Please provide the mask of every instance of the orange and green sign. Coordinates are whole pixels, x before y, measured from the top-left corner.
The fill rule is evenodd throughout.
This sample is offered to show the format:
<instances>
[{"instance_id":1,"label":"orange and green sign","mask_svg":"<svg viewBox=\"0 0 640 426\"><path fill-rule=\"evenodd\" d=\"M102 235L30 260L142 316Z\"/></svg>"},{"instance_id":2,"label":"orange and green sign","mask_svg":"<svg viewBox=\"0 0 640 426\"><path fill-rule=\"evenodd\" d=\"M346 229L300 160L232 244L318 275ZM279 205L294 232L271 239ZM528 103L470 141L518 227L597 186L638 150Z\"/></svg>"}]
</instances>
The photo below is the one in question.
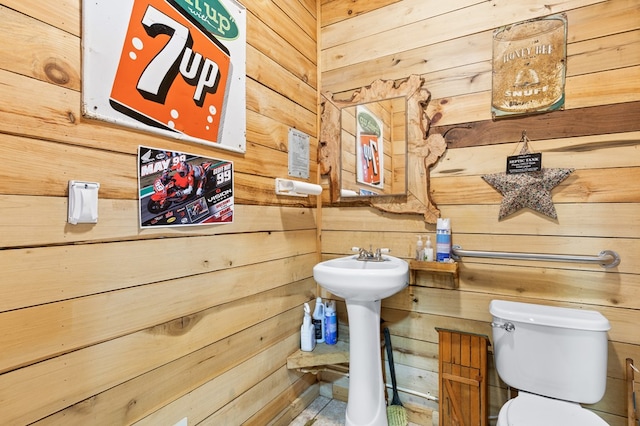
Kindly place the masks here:
<instances>
[{"instance_id":1,"label":"orange and green sign","mask_svg":"<svg viewBox=\"0 0 640 426\"><path fill-rule=\"evenodd\" d=\"M83 5L83 113L88 116L149 131L159 132L172 137L226 147L244 152L246 135L245 112L246 45L245 10L229 0L124 0L117 2L102 0L84 0Z\"/></svg>"}]
</instances>

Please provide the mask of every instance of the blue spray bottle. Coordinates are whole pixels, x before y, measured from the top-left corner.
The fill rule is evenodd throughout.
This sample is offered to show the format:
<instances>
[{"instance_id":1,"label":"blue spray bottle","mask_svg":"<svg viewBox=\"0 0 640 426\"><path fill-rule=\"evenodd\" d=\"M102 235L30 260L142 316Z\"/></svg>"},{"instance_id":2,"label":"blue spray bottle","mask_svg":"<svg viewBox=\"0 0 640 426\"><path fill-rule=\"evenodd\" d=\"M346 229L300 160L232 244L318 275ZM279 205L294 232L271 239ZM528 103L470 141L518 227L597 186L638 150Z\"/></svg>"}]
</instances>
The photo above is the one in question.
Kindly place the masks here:
<instances>
[{"instance_id":1,"label":"blue spray bottle","mask_svg":"<svg viewBox=\"0 0 640 426\"><path fill-rule=\"evenodd\" d=\"M335 301L330 301L325 306L325 344L333 345L337 343L338 331L337 315L335 308Z\"/></svg>"}]
</instances>

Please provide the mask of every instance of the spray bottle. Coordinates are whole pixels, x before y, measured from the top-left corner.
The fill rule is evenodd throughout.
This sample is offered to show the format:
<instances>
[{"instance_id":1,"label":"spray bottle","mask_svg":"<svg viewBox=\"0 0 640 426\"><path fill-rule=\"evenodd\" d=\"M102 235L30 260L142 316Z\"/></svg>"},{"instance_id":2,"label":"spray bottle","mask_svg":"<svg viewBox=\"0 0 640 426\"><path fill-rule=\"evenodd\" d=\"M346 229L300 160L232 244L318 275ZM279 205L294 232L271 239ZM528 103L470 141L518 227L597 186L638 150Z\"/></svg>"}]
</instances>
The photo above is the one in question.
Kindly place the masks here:
<instances>
[{"instance_id":1,"label":"spray bottle","mask_svg":"<svg viewBox=\"0 0 640 426\"><path fill-rule=\"evenodd\" d=\"M317 297L314 311L313 316L314 333L315 339L317 343L323 343L325 340L325 308L323 303L321 297Z\"/></svg>"},{"instance_id":2,"label":"spray bottle","mask_svg":"<svg viewBox=\"0 0 640 426\"><path fill-rule=\"evenodd\" d=\"M325 306L325 344L333 345L337 343L337 332L338 328L336 311L335 306L335 301L330 301Z\"/></svg>"},{"instance_id":3,"label":"spray bottle","mask_svg":"<svg viewBox=\"0 0 640 426\"><path fill-rule=\"evenodd\" d=\"M316 345L315 333L314 326L311 320L311 313L310 308L308 303L304 303L304 314L303 323L301 327L301 340L300 347L302 351L313 351Z\"/></svg>"}]
</instances>

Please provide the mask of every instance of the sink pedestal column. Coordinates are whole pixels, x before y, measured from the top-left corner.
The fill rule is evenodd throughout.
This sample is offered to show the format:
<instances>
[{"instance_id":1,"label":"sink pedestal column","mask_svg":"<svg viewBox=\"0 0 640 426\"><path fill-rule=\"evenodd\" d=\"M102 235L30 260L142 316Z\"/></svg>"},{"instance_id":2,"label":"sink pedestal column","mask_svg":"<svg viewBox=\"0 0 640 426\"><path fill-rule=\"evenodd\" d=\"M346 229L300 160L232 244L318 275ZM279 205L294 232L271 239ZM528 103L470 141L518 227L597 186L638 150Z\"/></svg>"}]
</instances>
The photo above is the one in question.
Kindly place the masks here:
<instances>
[{"instance_id":1,"label":"sink pedestal column","mask_svg":"<svg viewBox=\"0 0 640 426\"><path fill-rule=\"evenodd\" d=\"M385 392L382 374L380 330L380 317L381 301L366 302L346 300L349 323L350 354L349 371L349 385L346 415L346 426L388 426L384 394Z\"/></svg>"}]
</instances>

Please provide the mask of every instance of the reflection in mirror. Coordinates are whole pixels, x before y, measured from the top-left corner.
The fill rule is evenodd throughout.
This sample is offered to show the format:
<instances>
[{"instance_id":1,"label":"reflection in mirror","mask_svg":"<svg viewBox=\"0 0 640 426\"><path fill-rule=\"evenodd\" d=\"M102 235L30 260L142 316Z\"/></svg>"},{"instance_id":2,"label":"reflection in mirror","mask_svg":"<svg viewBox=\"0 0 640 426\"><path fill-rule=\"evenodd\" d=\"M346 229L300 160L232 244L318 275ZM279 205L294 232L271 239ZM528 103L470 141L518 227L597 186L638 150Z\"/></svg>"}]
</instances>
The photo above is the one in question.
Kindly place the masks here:
<instances>
[{"instance_id":1,"label":"reflection in mirror","mask_svg":"<svg viewBox=\"0 0 640 426\"><path fill-rule=\"evenodd\" d=\"M425 222L435 224L440 212L431 199L429 188L429 168L439 160L446 150L446 144L441 134L429 134L429 121L425 110L431 94L423 85L424 81L419 75L412 75L402 81L376 80L371 85L355 90L349 100L339 100L330 92L322 92L322 110L318 158L319 174L328 180L331 203L340 203L344 205L359 205L360 200L383 211L394 213L411 214L423 214ZM380 137L390 142L382 146L381 152L380 169L383 173L379 187L369 184L364 177L358 178L358 161L357 142L365 135L365 130L358 135L356 116L358 107L381 112L372 113L373 121L381 123ZM386 108L384 104L387 99L393 104L388 109L392 112L393 121L385 122ZM363 154L360 166L364 167L373 155L369 146L366 159ZM385 196L359 196L365 189ZM396 117L404 106L404 121ZM342 137L350 141L341 144Z\"/></svg>"},{"instance_id":2,"label":"reflection in mirror","mask_svg":"<svg viewBox=\"0 0 640 426\"><path fill-rule=\"evenodd\" d=\"M340 198L358 196L382 196L406 194L406 104L404 96L342 108L341 113L341 162L340 177L341 187Z\"/></svg>"}]
</instances>

